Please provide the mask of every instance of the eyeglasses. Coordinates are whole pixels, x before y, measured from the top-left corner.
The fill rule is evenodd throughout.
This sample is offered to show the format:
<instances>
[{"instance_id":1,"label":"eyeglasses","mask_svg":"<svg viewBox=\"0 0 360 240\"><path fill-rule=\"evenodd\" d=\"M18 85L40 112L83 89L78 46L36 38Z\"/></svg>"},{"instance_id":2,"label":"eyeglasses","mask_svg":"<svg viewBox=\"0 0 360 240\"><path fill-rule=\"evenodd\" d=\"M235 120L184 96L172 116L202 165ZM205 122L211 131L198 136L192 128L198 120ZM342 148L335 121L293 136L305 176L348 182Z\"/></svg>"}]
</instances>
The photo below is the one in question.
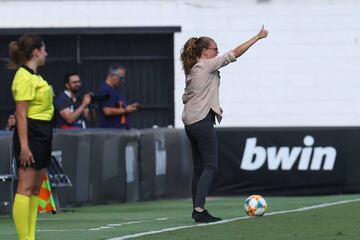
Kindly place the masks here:
<instances>
[{"instance_id":1,"label":"eyeglasses","mask_svg":"<svg viewBox=\"0 0 360 240\"><path fill-rule=\"evenodd\" d=\"M217 52L218 52L218 48L206 48L208 49L212 49L216 51Z\"/></svg>"},{"instance_id":2,"label":"eyeglasses","mask_svg":"<svg viewBox=\"0 0 360 240\"><path fill-rule=\"evenodd\" d=\"M121 82L125 82L126 78L127 77L122 76L117 73L113 73L113 75L117 77Z\"/></svg>"}]
</instances>

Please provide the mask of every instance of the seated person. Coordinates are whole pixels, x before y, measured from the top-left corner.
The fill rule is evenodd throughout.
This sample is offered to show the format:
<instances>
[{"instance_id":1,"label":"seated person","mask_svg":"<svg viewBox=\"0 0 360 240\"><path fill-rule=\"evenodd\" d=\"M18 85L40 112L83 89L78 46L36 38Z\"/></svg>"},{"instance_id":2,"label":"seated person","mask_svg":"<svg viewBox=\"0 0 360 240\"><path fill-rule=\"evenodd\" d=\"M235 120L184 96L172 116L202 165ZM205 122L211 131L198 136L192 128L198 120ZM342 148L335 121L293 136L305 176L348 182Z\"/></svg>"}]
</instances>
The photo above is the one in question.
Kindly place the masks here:
<instances>
[{"instance_id":1,"label":"seated person","mask_svg":"<svg viewBox=\"0 0 360 240\"><path fill-rule=\"evenodd\" d=\"M16 124L16 120L15 115L11 114L11 116L10 114L7 121L6 130L10 131L13 130L14 130Z\"/></svg>"},{"instance_id":2,"label":"seated person","mask_svg":"<svg viewBox=\"0 0 360 240\"><path fill-rule=\"evenodd\" d=\"M79 90L81 87L81 80L79 74L72 72L66 74L64 80L65 90L55 98L54 105L55 105L56 123L59 128L63 129L67 129L86 128L85 119L90 119L90 113L88 107L91 102L91 93L85 94L82 99L79 95Z\"/></svg>"}]
</instances>

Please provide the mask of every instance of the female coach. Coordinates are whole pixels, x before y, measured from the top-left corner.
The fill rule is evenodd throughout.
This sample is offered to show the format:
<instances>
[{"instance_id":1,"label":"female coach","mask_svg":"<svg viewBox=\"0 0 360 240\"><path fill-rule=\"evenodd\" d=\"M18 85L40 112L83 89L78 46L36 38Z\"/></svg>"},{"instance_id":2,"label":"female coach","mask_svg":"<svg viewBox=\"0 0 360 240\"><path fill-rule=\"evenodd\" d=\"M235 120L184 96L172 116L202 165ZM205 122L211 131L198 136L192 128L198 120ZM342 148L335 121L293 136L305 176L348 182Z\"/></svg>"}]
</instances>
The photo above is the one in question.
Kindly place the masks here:
<instances>
[{"instance_id":1,"label":"female coach","mask_svg":"<svg viewBox=\"0 0 360 240\"><path fill-rule=\"evenodd\" d=\"M15 76L12 83L12 92L16 105L16 126L13 137L14 153L18 166L18 182L13 209L13 216L16 229L20 240L35 240L35 235L38 199L37 197L46 169L50 162L52 141L52 121L54 109L53 104L53 93L52 89L48 84L37 72L38 66L44 65L47 54L44 43L41 37L34 35L23 35L18 41L14 41L9 44L9 51L10 59L9 68L17 69Z\"/></svg>"},{"instance_id":2,"label":"female coach","mask_svg":"<svg viewBox=\"0 0 360 240\"><path fill-rule=\"evenodd\" d=\"M219 91L220 77L218 69L234 61L245 52L260 39L267 37L268 32L263 25L259 33L234 49L218 57L218 48L216 42L209 37L191 38L186 42L181 52L181 59L186 78L186 85L183 97L184 108L182 118L187 135L191 143L194 169L192 183L192 190L193 208L192 218L197 222L212 222L219 221L222 219L212 216L205 208L205 201L206 197L209 192L217 167L218 162L217 157L217 142L216 133L214 129L215 117L220 124L222 117L222 110L219 104Z\"/></svg>"}]
</instances>

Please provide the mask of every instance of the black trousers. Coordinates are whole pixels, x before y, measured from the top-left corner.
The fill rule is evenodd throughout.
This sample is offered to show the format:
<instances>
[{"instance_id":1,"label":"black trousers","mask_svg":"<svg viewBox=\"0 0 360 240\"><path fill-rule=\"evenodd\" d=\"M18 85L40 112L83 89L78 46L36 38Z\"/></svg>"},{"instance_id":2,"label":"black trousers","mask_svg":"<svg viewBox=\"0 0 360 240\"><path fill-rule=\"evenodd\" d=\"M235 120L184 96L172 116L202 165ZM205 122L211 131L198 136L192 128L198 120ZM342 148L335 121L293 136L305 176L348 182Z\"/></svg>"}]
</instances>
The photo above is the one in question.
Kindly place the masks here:
<instances>
[{"instance_id":1,"label":"black trousers","mask_svg":"<svg viewBox=\"0 0 360 240\"><path fill-rule=\"evenodd\" d=\"M204 208L205 204L205 200L210 190L215 174L217 170L218 163L217 140L216 133L214 127L215 115L213 111L210 111L208 115L202 120L198 122L194 123L190 125L185 125L185 130L189 139L191 143L193 160L193 167L194 167L192 183L192 197L194 209L196 207Z\"/></svg>"}]
</instances>

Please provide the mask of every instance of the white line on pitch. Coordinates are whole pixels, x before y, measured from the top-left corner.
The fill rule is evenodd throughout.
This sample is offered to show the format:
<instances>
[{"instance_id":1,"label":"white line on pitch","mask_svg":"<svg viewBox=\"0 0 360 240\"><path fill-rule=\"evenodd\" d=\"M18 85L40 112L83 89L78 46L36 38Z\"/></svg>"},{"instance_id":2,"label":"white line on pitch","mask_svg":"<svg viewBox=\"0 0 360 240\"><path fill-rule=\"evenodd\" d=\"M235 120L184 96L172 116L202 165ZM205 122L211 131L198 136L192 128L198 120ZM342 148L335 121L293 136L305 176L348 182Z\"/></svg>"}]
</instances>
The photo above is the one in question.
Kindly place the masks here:
<instances>
[{"instance_id":1,"label":"white line on pitch","mask_svg":"<svg viewBox=\"0 0 360 240\"><path fill-rule=\"evenodd\" d=\"M61 218L41 218L41 217L36 220L38 221L62 221L65 219Z\"/></svg>"},{"instance_id":2,"label":"white line on pitch","mask_svg":"<svg viewBox=\"0 0 360 240\"><path fill-rule=\"evenodd\" d=\"M135 221L120 223L108 224L104 226L97 227L86 229L51 229L35 230L38 232L66 232L85 231L98 231L120 227L126 225L138 224L142 223L146 223L154 221L165 221L172 218L176 218L174 217L162 217L164 218L159 218L151 220L145 220ZM46 220L56 220L50 218ZM41 219L44 220L46 219ZM56 219L59 220L61 219Z\"/></svg>"},{"instance_id":3,"label":"white line on pitch","mask_svg":"<svg viewBox=\"0 0 360 240\"><path fill-rule=\"evenodd\" d=\"M204 224L188 225L169 228L167 228L159 230L151 231L139 233L117 237L109 239L107 240L122 240L134 238L143 236L156 234L166 232L174 231L176 230L189 228L206 226L213 225L222 224L239 220L245 219L249 219L251 217L245 216L243 217L239 217L211 223ZM297 212L307 211L309 210L327 207L336 205L349 203L356 202L360 201L360 199L354 199L350 200L346 200L334 202L315 205L289 210L280 211L267 213L265 216L274 215L284 214L288 213Z\"/></svg>"},{"instance_id":4,"label":"white line on pitch","mask_svg":"<svg viewBox=\"0 0 360 240\"><path fill-rule=\"evenodd\" d=\"M45 229L41 230L36 230L36 232L74 232L89 231L86 229Z\"/></svg>"},{"instance_id":5,"label":"white line on pitch","mask_svg":"<svg viewBox=\"0 0 360 240\"><path fill-rule=\"evenodd\" d=\"M120 227L124 225L138 224L141 223L150 222L145 220L146 221L136 221L123 223L115 224L107 224L106 226L102 226L95 228L91 228L87 230L93 231L97 231L105 229L115 228L116 227Z\"/></svg>"}]
</instances>

